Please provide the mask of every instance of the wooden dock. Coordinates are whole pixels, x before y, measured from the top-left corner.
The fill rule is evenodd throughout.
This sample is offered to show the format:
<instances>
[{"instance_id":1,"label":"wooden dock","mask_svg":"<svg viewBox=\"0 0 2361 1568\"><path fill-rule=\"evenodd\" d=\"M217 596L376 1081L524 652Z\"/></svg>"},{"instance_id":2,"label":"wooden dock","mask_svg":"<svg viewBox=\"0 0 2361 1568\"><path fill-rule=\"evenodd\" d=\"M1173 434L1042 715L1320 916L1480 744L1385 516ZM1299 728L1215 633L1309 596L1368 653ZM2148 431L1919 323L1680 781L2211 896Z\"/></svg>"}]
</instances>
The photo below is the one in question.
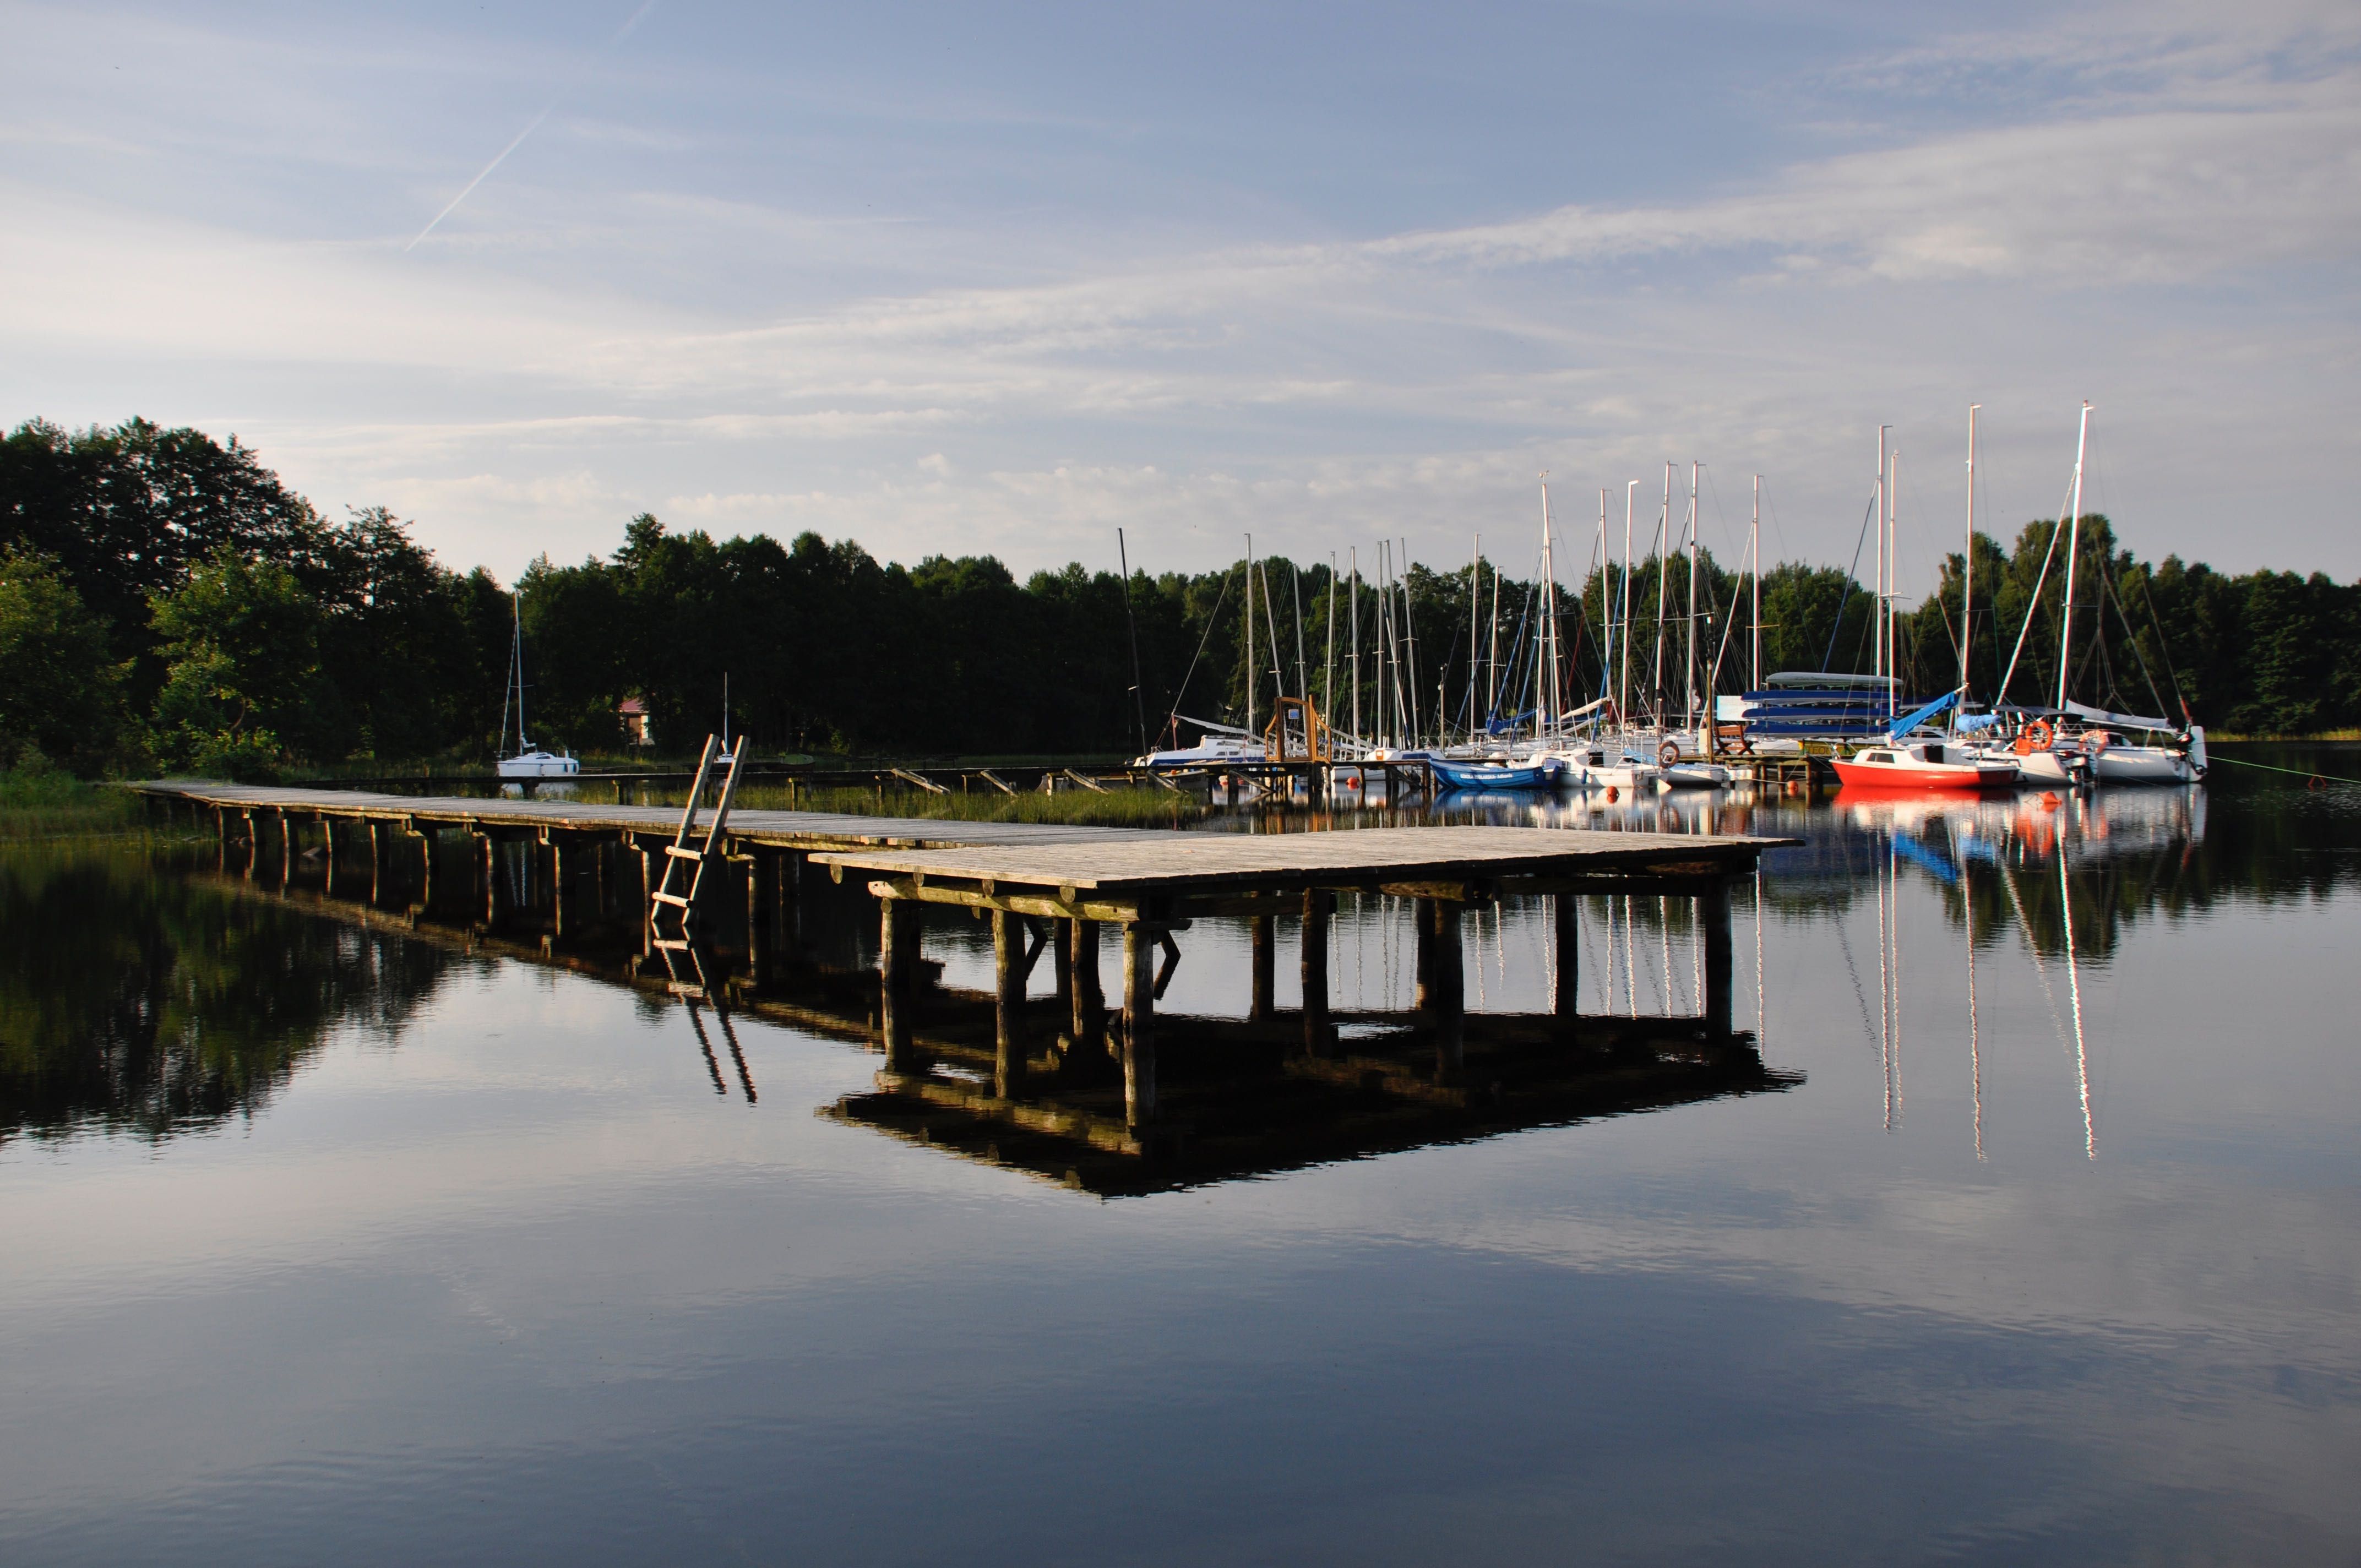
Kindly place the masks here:
<instances>
[{"instance_id":1,"label":"wooden dock","mask_svg":"<svg viewBox=\"0 0 2361 1568\"><path fill-rule=\"evenodd\" d=\"M1277 916L1300 917L1302 1046L1316 1056L1331 1043L1326 931L1337 892L1376 892L1413 900L1418 943L1416 1011L1433 1036L1437 1081L1451 1082L1464 1065L1466 1014L1459 927L1464 908L1510 896L1555 900L1556 1014L1574 1020L1579 954L1577 898L1588 893L1647 893L1695 900L1703 938L1704 1007L1697 1032L1716 1042L1730 1037L1732 967L1729 884L1752 871L1762 850L1794 840L1481 826L1360 828L1308 834L1117 836L1062 843L823 851L812 858L840 878L859 872L881 904L881 1020L889 1072L915 1066L908 1016L922 904L961 905L993 919L998 1019L994 1093L1012 1100L1021 1089L1027 1058L1025 987L1041 940L1027 943L1028 922L1051 922L1072 1039L1107 1038L1123 1063L1126 1118L1138 1126L1157 1116L1154 1003L1178 955L1170 936L1199 916L1246 916L1254 925L1252 1019L1271 1017ZM1099 976L1099 927L1108 923L1122 928L1122 1003L1111 1016Z\"/></svg>"},{"instance_id":2,"label":"wooden dock","mask_svg":"<svg viewBox=\"0 0 2361 1568\"><path fill-rule=\"evenodd\" d=\"M1510 897L1553 900L1555 992L1551 1013L1504 1025L1497 1015L1480 1027L1574 1047L1601 1022L1576 1017L1581 897L1641 894L1692 901L1702 949L1702 1013L1663 1025L1717 1052L1746 1042L1731 1029L1730 884L1783 839L1463 825L1270 834L1159 830L884 817L796 811L733 811L708 852L681 850L679 810L560 800L424 797L357 791L174 783L137 786L167 808L212 817L221 838L221 871L286 888L305 856L321 864L324 894L383 905L392 889L418 917L458 911L483 931L513 927L523 883L545 955L570 939L637 936L639 959L671 968L682 941L659 941L645 913L667 860L686 855L724 874L697 879L699 903L743 908L744 983L763 984L778 929L796 926L807 866L878 899L878 962L867 990L894 1093L930 1095L930 1052L915 1032L931 969L921 956L919 910L928 904L962 906L993 922L994 962L989 1090L957 1090L962 1117L998 1107L1021 1119L1031 1058L1027 984L1039 957L1053 954L1059 1042L1048 1059L1085 1085L1093 1061L1121 1069L1120 1123L1143 1136L1159 1126L1156 1003L1180 954L1175 937L1199 918L1246 918L1253 933L1249 1025L1264 1034L1285 1027L1307 1064L1336 1059L1328 971L1328 927L1338 894L1381 894L1412 901L1417 948L1414 1011L1403 1026L1431 1052L1428 1088L1448 1097L1464 1086L1469 1036L1460 934L1463 911ZM1283 1025L1274 1005L1278 921L1294 919L1301 937L1301 1015ZM1111 1006L1100 981L1101 927L1121 927L1121 990ZM708 995L703 973L678 994ZM350 884L365 848L367 884Z\"/></svg>"}]
</instances>

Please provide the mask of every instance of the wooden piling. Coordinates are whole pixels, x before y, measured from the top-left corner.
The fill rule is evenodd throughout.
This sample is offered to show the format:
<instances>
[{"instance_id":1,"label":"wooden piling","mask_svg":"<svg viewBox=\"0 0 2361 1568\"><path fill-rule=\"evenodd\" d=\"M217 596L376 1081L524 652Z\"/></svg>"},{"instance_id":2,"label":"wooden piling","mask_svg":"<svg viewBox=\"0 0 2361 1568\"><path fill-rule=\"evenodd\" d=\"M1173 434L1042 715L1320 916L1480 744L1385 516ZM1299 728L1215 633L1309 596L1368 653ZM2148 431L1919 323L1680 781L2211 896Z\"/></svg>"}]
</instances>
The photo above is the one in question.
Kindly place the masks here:
<instances>
[{"instance_id":1,"label":"wooden piling","mask_svg":"<svg viewBox=\"0 0 2361 1568\"><path fill-rule=\"evenodd\" d=\"M915 1065L912 1043L912 992L920 938L919 907L913 900L881 898L880 969L880 1014L886 1068L895 1071L910 1071Z\"/></svg>"},{"instance_id":2,"label":"wooden piling","mask_svg":"<svg viewBox=\"0 0 2361 1568\"><path fill-rule=\"evenodd\" d=\"M1734 969L1731 929L1731 902L1728 880L1716 877L1697 900L1698 916L1703 928L1705 967L1704 1028L1709 1039L1727 1038L1731 1032L1733 975Z\"/></svg>"},{"instance_id":3,"label":"wooden piling","mask_svg":"<svg viewBox=\"0 0 2361 1568\"><path fill-rule=\"evenodd\" d=\"M1005 1100L1021 1091L1025 1074L1024 1008L1027 969L1025 961L1026 932L1023 916L1011 910L996 909L991 915L994 948L995 996L995 1095Z\"/></svg>"},{"instance_id":4,"label":"wooden piling","mask_svg":"<svg viewBox=\"0 0 2361 1568\"><path fill-rule=\"evenodd\" d=\"M1301 905L1300 968L1304 1047L1308 1055L1320 1056L1327 1051L1331 1031L1329 1015L1328 938L1334 894L1329 890L1315 887L1305 890Z\"/></svg>"},{"instance_id":5,"label":"wooden piling","mask_svg":"<svg viewBox=\"0 0 2361 1568\"><path fill-rule=\"evenodd\" d=\"M1275 920L1270 915L1258 915L1251 918L1252 982L1249 1017L1252 1022L1268 1023L1275 1014Z\"/></svg>"},{"instance_id":6,"label":"wooden piling","mask_svg":"<svg viewBox=\"0 0 2361 1568\"><path fill-rule=\"evenodd\" d=\"M1104 1049L1105 1007L1100 971L1100 927L1097 921L1077 918L1072 923L1071 970L1069 993L1071 1029L1078 1051L1090 1051Z\"/></svg>"},{"instance_id":7,"label":"wooden piling","mask_svg":"<svg viewBox=\"0 0 2361 1568\"><path fill-rule=\"evenodd\" d=\"M1579 895L1569 894L1554 894L1554 1014L1570 1022L1578 1015L1579 979Z\"/></svg>"},{"instance_id":8,"label":"wooden piling","mask_svg":"<svg viewBox=\"0 0 2361 1568\"><path fill-rule=\"evenodd\" d=\"M1125 987L1123 1056L1126 1120L1135 1129L1152 1120L1156 1113L1156 1066L1154 1027L1154 971L1158 933L1137 921L1124 926Z\"/></svg>"},{"instance_id":9,"label":"wooden piling","mask_svg":"<svg viewBox=\"0 0 2361 1568\"><path fill-rule=\"evenodd\" d=\"M1428 969L1439 1075L1446 1080L1455 1078L1464 1064L1465 1018L1463 955L1461 938L1461 904L1449 900L1430 900L1431 946Z\"/></svg>"}]
</instances>

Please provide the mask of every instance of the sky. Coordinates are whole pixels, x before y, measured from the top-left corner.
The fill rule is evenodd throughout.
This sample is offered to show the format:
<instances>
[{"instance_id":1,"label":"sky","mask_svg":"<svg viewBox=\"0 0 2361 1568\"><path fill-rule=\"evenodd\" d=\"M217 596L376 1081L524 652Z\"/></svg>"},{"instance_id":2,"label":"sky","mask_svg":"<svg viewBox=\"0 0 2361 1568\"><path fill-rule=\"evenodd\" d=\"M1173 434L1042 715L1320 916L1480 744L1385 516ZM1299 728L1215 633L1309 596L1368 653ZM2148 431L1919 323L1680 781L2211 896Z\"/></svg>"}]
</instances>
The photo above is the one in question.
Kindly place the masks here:
<instances>
[{"instance_id":1,"label":"sky","mask_svg":"<svg viewBox=\"0 0 2361 1568\"><path fill-rule=\"evenodd\" d=\"M109 423L135 415L237 437L324 510L385 504L456 568L609 554L642 510L677 529L853 537L882 559L993 553L1021 575L1071 561L1159 570L1212 568L1254 546L1309 561L1400 538L1415 559L1532 564L1545 470L1569 579L1607 510L1619 553L1629 483L1645 551L1671 464L1702 468L1701 538L1725 560L1741 553L1760 474L1765 558L1848 564L1874 485L1880 424L1900 455L1901 587L1923 590L1965 526L1968 406L1981 403L1977 518L2002 536L2063 506L2081 401L2094 405L2085 498L2139 554L2360 576L2361 5L2310 0L2071 5L752 5L709 0L372 6L176 2L0 5L0 419Z\"/></svg>"}]
</instances>

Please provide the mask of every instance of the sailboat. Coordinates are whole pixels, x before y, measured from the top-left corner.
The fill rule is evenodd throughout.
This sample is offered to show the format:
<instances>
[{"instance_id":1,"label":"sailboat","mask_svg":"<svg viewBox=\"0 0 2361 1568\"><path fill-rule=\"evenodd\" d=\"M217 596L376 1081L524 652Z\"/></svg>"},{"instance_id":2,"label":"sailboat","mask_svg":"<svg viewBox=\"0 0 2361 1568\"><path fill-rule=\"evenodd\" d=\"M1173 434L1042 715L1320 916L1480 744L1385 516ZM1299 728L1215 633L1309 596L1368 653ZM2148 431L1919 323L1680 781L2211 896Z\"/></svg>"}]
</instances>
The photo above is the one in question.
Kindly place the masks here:
<instances>
[{"instance_id":1,"label":"sailboat","mask_svg":"<svg viewBox=\"0 0 2361 1568\"><path fill-rule=\"evenodd\" d=\"M499 757L496 765L497 775L503 780L532 780L571 777L579 773L580 762L566 751L555 753L533 746L526 735L523 707L524 683L522 658L521 606L512 596L512 652L500 744L504 751L508 738L508 711L512 703L516 717L517 752Z\"/></svg>"},{"instance_id":2,"label":"sailboat","mask_svg":"<svg viewBox=\"0 0 2361 1568\"><path fill-rule=\"evenodd\" d=\"M2084 466L2091 404L2083 402L2070 500L2064 530L2067 536L2067 571L2059 649L2059 673L2055 705L2044 714L2027 718L2018 727L2014 741L2023 776L2029 781L2070 784L2087 780L2102 783L2170 784L2202 782L2207 770L2203 727L2192 723L2181 730L2166 718L2121 713L2070 700L2071 649ZM2038 582L2016 645L2020 652L2040 600ZM2117 731L2169 737L2169 745L2124 740ZM2002 694L2004 701L2008 679L2004 674Z\"/></svg>"}]
</instances>

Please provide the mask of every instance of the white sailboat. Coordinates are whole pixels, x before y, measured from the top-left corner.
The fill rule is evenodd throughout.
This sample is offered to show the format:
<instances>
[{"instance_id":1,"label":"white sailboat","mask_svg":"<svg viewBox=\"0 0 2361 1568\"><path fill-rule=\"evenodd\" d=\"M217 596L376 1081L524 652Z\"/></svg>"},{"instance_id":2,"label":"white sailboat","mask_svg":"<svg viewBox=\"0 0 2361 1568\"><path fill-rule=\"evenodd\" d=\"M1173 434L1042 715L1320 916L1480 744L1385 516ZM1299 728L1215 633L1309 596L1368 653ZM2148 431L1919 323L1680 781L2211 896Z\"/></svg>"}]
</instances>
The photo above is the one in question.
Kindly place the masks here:
<instances>
[{"instance_id":1,"label":"white sailboat","mask_svg":"<svg viewBox=\"0 0 2361 1568\"><path fill-rule=\"evenodd\" d=\"M2086 400L2081 411L2076 462L2067 520L2067 572L2059 650L2059 670L2054 717L2032 719L2020 727L2015 741L2021 773L2027 781L2064 784L2087 781L2128 784L2182 784L2202 781L2207 768L2203 727L2192 724L2181 730L2162 718L2119 713L2071 700L2069 696L2083 477L2091 406ZM2125 734L2169 737L2169 744L2126 740ZM2039 604L2039 582L2027 613L2027 629ZM2021 650L2026 635L2021 630L2017 646Z\"/></svg>"},{"instance_id":2,"label":"white sailboat","mask_svg":"<svg viewBox=\"0 0 2361 1568\"><path fill-rule=\"evenodd\" d=\"M508 689L504 696L504 708L500 745L504 751L508 738L508 711L512 703L516 717L517 752L497 758L496 775L503 780L534 780L572 777L579 773L580 762L566 751L554 753L533 746L526 735L523 703L524 686L522 659L521 607L512 596L512 653Z\"/></svg>"}]
</instances>

